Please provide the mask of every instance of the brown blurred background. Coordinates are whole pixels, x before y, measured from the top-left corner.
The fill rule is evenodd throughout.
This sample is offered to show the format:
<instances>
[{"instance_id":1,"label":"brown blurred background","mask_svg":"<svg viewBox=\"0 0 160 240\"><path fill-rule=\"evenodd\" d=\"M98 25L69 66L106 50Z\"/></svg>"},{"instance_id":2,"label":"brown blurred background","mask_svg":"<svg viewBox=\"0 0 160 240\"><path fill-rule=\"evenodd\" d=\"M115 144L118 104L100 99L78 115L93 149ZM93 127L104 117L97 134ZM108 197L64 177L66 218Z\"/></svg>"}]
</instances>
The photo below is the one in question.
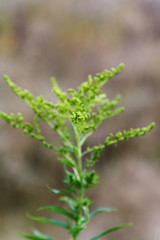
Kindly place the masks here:
<instances>
[{"instance_id":1,"label":"brown blurred background","mask_svg":"<svg viewBox=\"0 0 160 240\"><path fill-rule=\"evenodd\" d=\"M160 87L160 0L154 0L91 0L62 0L46 1L36 0L0 0L0 109L8 113L13 112L22 112L28 121L32 120L32 111L11 92L4 82L2 76L6 74L21 87L29 89L35 95L43 94L47 100L56 101L51 92L50 76L55 76L63 90L71 87L75 88L83 81L87 79L88 74L94 74L108 68L117 66L120 62L124 62L126 66L125 70L106 85L104 89L111 99L119 92L122 96L121 106L125 106L126 111L117 117L108 120L102 125L94 136L88 140L88 144L98 143L104 140L108 133L126 129L146 126L155 120L156 126L153 131L146 136L121 143L116 147L112 146L102 152L100 161L95 165L100 176L100 185L94 190L89 190L88 195L94 200L93 208L104 206L114 206L118 208L117 213L103 214L91 222L88 228L79 239L88 239L100 231L117 224L133 222L133 227L118 231L102 238L108 240L158 240L160 233L160 147L159 143L160 133L159 123L160 115L160 99L159 95ZM25 135L18 130L13 129L2 121L0 121L0 239L9 240L20 240L15 231L16 230L26 233L30 233L31 228L36 227L58 239L68 239L64 232L52 227L34 223L26 218L25 212L36 214L35 208L45 205L57 203L57 197L51 194L46 187L47 183L56 188L62 185L63 172L52 151L46 149L38 142ZM50 134L47 128L45 134Z\"/></svg>"}]
</instances>

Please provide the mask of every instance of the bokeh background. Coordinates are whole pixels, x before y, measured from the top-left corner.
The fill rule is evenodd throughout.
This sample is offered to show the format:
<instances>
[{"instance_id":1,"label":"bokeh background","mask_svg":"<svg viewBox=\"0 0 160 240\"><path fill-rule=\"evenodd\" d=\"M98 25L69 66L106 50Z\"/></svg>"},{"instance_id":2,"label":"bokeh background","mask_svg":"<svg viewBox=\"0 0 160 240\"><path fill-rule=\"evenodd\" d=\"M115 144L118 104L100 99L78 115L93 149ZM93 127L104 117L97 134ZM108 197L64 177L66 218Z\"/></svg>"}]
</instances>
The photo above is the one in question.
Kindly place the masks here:
<instances>
[{"instance_id":1,"label":"bokeh background","mask_svg":"<svg viewBox=\"0 0 160 240\"><path fill-rule=\"evenodd\" d=\"M117 224L133 222L133 226L116 232L102 238L108 240L159 240L160 230L160 130L159 126L160 110L160 0L154 0L80 0L56 0L50 1L32 0L0 0L0 109L8 113L13 112L22 112L28 121L32 120L32 111L12 93L2 78L3 74L9 75L16 84L31 91L35 95L43 94L48 100L56 101L51 92L50 76L55 76L62 89L75 88L83 81L87 79L88 74L93 74L117 66L120 62L124 62L126 66L125 70L106 85L104 89L111 99L119 92L122 96L121 105L126 107L126 111L117 117L107 120L99 129L92 138L88 139L88 145L103 141L109 132L115 133L120 130L145 126L154 121L156 125L153 131L146 136L137 138L121 143L116 147L112 146L102 152L100 159L95 168L100 176L100 185L87 193L94 201L93 208L104 206L114 206L118 208L117 212L98 216L90 223L88 228L79 239L88 239L100 231ZM18 230L24 233L30 233L32 228L36 227L58 239L68 239L66 233L59 229L34 223L25 216L26 211L36 215L35 209L43 205L56 204L58 199L45 188L47 183L56 188L62 185L63 172L53 152L46 149L37 141L10 127L1 120L0 125L0 239L9 240L20 240L15 231ZM46 129L46 134L52 134Z\"/></svg>"}]
</instances>

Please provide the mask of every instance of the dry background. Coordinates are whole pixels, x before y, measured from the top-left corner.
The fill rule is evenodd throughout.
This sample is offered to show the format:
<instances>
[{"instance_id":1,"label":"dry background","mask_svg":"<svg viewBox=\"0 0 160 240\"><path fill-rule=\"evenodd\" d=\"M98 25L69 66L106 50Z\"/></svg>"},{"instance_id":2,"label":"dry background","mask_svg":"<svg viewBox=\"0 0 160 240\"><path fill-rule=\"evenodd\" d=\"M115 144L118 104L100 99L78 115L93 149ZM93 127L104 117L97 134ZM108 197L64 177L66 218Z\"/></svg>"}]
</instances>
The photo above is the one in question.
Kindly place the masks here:
<instances>
[{"instance_id":1,"label":"dry background","mask_svg":"<svg viewBox=\"0 0 160 240\"><path fill-rule=\"evenodd\" d=\"M94 207L107 206L115 206L120 210L115 213L103 215L91 223L88 229L80 239L89 239L93 234L110 226L131 222L135 223L133 227L119 231L103 238L107 240L158 240L160 235L160 148L159 144L160 130L159 126L160 112L160 99L159 95L160 85L160 0L154 0L73 0L33 0L0 0L0 109L9 112L21 112L29 121L32 117L32 111L16 97L5 84L2 77L4 73L9 75L18 85L31 91L36 95L42 94L50 100L54 99L50 91L51 87L49 79L54 74L63 90L77 86L86 79L88 74L92 74L117 65L122 61L127 65L123 73L111 81L105 88L109 97L114 97L118 92L123 96L121 104L126 107L125 113L105 122L88 144L102 141L108 133L132 127L142 127L155 120L156 128L147 136L121 143L116 147L110 147L102 153L100 161L96 166L101 182L97 189L88 193L94 200ZM37 141L25 136L19 131L13 129L2 121L0 121L0 239L7 240L21 240L15 232L15 228L28 234L33 225L31 221L26 218L25 212L35 213L35 209L40 206L54 203L58 200L46 189L46 183L56 187L61 185L63 173L52 152L42 147ZM45 231L60 239L67 239L64 233L56 228L46 227Z\"/></svg>"}]
</instances>

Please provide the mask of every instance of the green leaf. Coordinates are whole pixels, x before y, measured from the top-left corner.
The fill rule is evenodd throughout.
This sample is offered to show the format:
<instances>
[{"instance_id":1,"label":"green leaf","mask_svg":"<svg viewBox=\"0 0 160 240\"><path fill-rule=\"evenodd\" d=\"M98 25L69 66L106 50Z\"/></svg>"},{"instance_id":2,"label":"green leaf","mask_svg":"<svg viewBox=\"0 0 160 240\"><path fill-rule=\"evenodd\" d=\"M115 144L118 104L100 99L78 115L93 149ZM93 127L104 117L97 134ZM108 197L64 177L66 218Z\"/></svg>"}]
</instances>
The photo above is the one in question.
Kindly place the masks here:
<instances>
[{"instance_id":1,"label":"green leaf","mask_svg":"<svg viewBox=\"0 0 160 240\"><path fill-rule=\"evenodd\" d=\"M77 210L77 205L76 200L72 199L68 198L70 197L63 196L65 197L61 197L60 200L66 202L69 206L72 211L76 212Z\"/></svg>"},{"instance_id":2,"label":"green leaf","mask_svg":"<svg viewBox=\"0 0 160 240\"><path fill-rule=\"evenodd\" d=\"M55 194L60 194L61 192L61 190L52 188L48 185L50 184L47 184L47 188L52 192Z\"/></svg>"},{"instance_id":3,"label":"green leaf","mask_svg":"<svg viewBox=\"0 0 160 240\"><path fill-rule=\"evenodd\" d=\"M102 232L101 232L90 239L91 240L96 240L104 236L105 235L109 234L110 233L118 230L124 228L128 227L132 225L130 222L129 224L123 225L119 225L112 228L110 228Z\"/></svg>"},{"instance_id":4,"label":"green leaf","mask_svg":"<svg viewBox=\"0 0 160 240\"><path fill-rule=\"evenodd\" d=\"M36 229L34 229L33 232L35 236L39 237L46 238L46 240L54 240L54 239L46 235L41 233L41 232Z\"/></svg>"},{"instance_id":5,"label":"green leaf","mask_svg":"<svg viewBox=\"0 0 160 240\"><path fill-rule=\"evenodd\" d=\"M70 232L75 239L78 239L76 237L80 234L83 229L87 227L84 226L86 225L84 224L80 226L75 226L74 228L70 230Z\"/></svg>"},{"instance_id":6,"label":"green leaf","mask_svg":"<svg viewBox=\"0 0 160 240\"><path fill-rule=\"evenodd\" d=\"M86 135L83 135L82 137L81 135L80 142L81 147L84 143L86 139Z\"/></svg>"},{"instance_id":7,"label":"green leaf","mask_svg":"<svg viewBox=\"0 0 160 240\"><path fill-rule=\"evenodd\" d=\"M75 167L75 163L73 159L69 158L68 159L66 158L58 158L58 161L63 164L66 165L73 167Z\"/></svg>"},{"instance_id":8,"label":"green leaf","mask_svg":"<svg viewBox=\"0 0 160 240\"><path fill-rule=\"evenodd\" d=\"M47 235L43 234L39 231L37 229L33 229L33 232L35 236L44 237L49 237Z\"/></svg>"},{"instance_id":9,"label":"green leaf","mask_svg":"<svg viewBox=\"0 0 160 240\"><path fill-rule=\"evenodd\" d=\"M27 239L36 240L55 240L52 238L44 235L42 236L43 235L39 236L41 235L37 236L29 235L24 235L20 233L17 234Z\"/></svg>"},{"instance_id":10,"label":"green leaf","mask_svg":"<svg viewBox=\"0 0 160 240\"><path fill-rule=\"evenodd\" d=\"M71 189L64 189L60 190L52 188L48 185L47 186L48 188L52 193L57 194L61 194L67 196L71 198L73 198L72 194L76 193L75 192L74 190L70 188Z\"/></svg>"},{"instance_id":11,"label":"green leaf","mask_svg":"<svg viewBox=\"0 0 160 240\"><path fill-rule=\"evenodd\" d=\"M22 237L33 240L51 240L51 238L40 237L36 236L28 235L21 235Z\"/></svg>"},{"instance_id":12,"label":"green leaf","mask_svg":"<svg viewBox=\"0 0 160 240\"><path fill-rule=\"evenodd\" d=\"M39 210L47 210L61 214L66 216L71 219L76 220L77 219L75 215L75 214L72 213L68 211L61 207L53 206L45 206L38 209Z\"/></svg>"},{"instance_id":13,"label":"green leaf","mask_svg":"<svg viewBox=\"0 0 160 240\"><path fill-rule=\"evenodd\" d=\"M72 153L73 151L75 153L76 150L75 145L74 147L71 143L70 146L66 144L63 142L63 146L65 149L67 151Z\"/></svg>"},{"instance_id":14,"label":"green leaf","mask_svg":"<svg viewBox=\"0 0 160 240\"><path fill-rule=\"evenodd\" d=\"M94 216L103 212L111 212L116 211L116 208L106 207L102 208L100 208L95 210L90 213L90 218L94 217Z\"/></svg>"},{"instance_id":15,"label":"green leaf","mask_svg":"<svg viewBox=\"0 0 160 240\"><path fill-rule=\"evenodd\" d=\"M68 229L68 227L64 222L58 221L54 219L49 219L42 217L38 217L32 216L28 214L26 215L31 219L35 221L44 223L49 224L55 225L63 228Z\"/></svg>"}]
</instances>

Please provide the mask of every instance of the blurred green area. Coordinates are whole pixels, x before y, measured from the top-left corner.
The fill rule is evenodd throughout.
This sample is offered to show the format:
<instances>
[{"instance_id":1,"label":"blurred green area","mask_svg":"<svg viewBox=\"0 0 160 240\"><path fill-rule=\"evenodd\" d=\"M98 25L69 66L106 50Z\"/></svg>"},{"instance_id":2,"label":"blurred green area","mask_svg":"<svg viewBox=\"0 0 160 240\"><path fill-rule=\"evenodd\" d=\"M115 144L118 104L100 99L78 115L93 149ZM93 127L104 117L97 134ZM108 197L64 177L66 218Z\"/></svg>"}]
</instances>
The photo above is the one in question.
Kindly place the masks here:
<instances>
[{"instance_id":1,"label":"blurred green area","mask_svg":"<svg viewBox=\"0 0 160 240\"><path fill-rule=\"evenodd\" d=\"M147 240L158 239L160 232L159 226L160 222L160 192L159 188L160 178L159 158L160 154L159 141L160 131L159 124L160 114L159 110L160 104L160 13L160 4L158 0L135 1L127 0L97 0L79 1L71 0L57 1L59 0L49 1L0 0L0 109L7 112L22 112L28 121L32 121L32 111L15 96L11 92L5 84L2 78L3 74L8 74L20 87L29 89L35 95L43 94L48 100L57 101L51 92L50 76L55 75L62 89L75 88L83 81L87 79L88 74L94 74L108 68L116 66L121 62L126 63L126 70L106 85L104 89L111 98L119 92L122 96L121 105L126 107L126 112L113 119L107 120L99 129L93 137L88 140L89 145L101 141L111 132L116 132L120 130L145 126L154 121L157 125L152 132L146 136L121 143L116 147L110 147L103 152L100 160L97 164L97 170L100 175L100 186L95 190L87 192L94 199L93 207L109 205L117 207L119 211L110 215L105 215L91 223L88 229L80 239L87 239L99 231L116 224L121 224L129 222L135 222L133 227L115 233L103 239L136 240L134 239ZM33 227L32 222L24 216L27 211L35 213L35 209L41 206L57 202L57 198L47 191L46 186L47 182L54 187L58 187L62 185L63 172L56 160L56 156L50 151L43 148L40 144L7 125L1 120L0 125L0 238L7 240L19 239L13 229L17 229L26 233ZM67 239L66 235L61 231L46 227L45 231L60 239ZM52 136L49 130L44 127L44 133L50 137Z\"/></svg>"}]
</instances>

